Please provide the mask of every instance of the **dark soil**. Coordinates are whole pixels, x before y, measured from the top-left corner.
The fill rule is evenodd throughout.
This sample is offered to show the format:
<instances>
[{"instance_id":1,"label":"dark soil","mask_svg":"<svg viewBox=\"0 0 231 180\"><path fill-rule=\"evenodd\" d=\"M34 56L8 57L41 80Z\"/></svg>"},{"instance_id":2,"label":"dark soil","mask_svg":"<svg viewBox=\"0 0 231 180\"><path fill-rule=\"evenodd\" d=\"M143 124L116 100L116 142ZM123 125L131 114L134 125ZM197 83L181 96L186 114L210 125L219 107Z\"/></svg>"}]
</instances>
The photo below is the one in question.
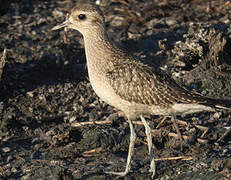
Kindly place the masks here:
<instances>
[{"instance_id":1,"label":"dark soil","mask_svg":"<svg viewBox=\"0 0 231 180\"><path fill-rule=\"evenodd\" d=\"M0 62L0 122L0 179L58 179L62 180L73 179L116 179L116 177L104 173L105 170L123 171L125 167L129 141L129 127L122 114L100 100L93 91L89 82L86 70L84 48L81 35L75 31L51 31L52 27L64 21L68 9L73 5L74 1L62 0L53 1L39 0L0 0L0 56L1 60L3 49L7 48L6 64ZM127 0L100 0L100 6L105 14L108 32L112 39L136 55L141 56L144 60L159 66L167 72L179 83L206 96L231 99L231 2L227 0L149 0L145 1ZM185 140L182 145L176 135L176 131L169 118L162 124L158 126L163 117L156 116L147 118L153 130L153 142L155 146L155 158L163 160L157 161L157 170L156 179L209 179L220 179L225 180L231 178L231 113L223 110L212 113L205 112L181 117L177 117L180 130ZM122 179L150 179L149 166L149 160L144 129L138 119L135 126L138 135L132 165L132 172ZM167 159L172 157L180 158L175 160Z\"/></svg>"}]
</instances>

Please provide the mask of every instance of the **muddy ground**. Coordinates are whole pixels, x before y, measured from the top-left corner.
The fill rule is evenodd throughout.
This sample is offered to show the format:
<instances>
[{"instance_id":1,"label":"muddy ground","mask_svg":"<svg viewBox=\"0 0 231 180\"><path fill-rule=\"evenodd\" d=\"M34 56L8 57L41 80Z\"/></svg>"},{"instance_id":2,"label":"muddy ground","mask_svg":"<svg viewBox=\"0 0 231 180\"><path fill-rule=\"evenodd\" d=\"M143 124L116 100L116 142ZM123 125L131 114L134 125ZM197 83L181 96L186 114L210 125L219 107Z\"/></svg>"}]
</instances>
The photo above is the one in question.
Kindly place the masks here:
<instances>
[{"instance_id":1,"label":"muddy ground","mask_svg":"<svg viewBox=\"0 0 231 180\"><path fill-rule=\"evenodd\" d=\"M72 30L66 31L51 31L52 27L63 21L68 10L76 1L60 0L55 1L29 0L0 0L0 51L2 56L3 48L7 49L6 59L1 57L0 68L0 179L96 179L116 179L116 177L104 173L105 170L123 171L125 167L129 140L129 127L121 112L99 100L93 91L88 80L82 36L77 32ZM231 2L227 0L178 0L167 0L163 1L153 0L142 1L130 0L97 1L104 12L108 31L111 38L117 43L136 55L160 67L170 74L179 83L206 96L228 99L231 98ZM178 140L176 131L169 117L161 124L162 117L156 116L147 118L153 130L153 139L157 169L156 179L220 179L225 180L231 178L231 112L223 110L212 113L205 112L177 118L180 130L184 138L183 144ZM144 128L137 119L135 125L138 137L135 147L135 153L132 164L132 172L122 179L150 179L148 154Z\"/></svg>"}]
</instances>

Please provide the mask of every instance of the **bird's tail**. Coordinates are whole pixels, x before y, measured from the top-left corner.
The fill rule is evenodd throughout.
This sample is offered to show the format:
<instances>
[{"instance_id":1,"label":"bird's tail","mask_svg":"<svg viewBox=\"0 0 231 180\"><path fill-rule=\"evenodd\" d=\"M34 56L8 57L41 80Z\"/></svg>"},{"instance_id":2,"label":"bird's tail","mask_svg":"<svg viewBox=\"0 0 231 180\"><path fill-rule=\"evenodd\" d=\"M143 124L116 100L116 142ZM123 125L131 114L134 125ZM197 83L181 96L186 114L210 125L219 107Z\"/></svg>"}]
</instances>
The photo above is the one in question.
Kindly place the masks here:
<instances>
[{"instance_id":1,"label":"bird's tail","mask_svg":"<svg viewBox=\"0 0 231 180\"><path fill-rule=\"evenodd\" d=\"M206 98L207 102L208 105L215 108L216 109L223 109L229 111L231 111L231 100L225 99L220 99L210 98Z\"/></svg>"}]
</instances>

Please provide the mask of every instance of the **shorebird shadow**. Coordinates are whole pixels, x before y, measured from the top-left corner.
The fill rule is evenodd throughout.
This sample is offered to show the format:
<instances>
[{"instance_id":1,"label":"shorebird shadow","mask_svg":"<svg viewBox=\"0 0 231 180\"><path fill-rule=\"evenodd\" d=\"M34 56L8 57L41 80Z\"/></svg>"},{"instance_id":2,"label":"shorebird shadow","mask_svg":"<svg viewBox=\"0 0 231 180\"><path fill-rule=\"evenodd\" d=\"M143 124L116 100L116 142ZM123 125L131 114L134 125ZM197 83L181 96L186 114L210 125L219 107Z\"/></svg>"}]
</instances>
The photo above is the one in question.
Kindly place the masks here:
<instances>
[{"instance_id":1,"label":"shorebird shadow","mask_svg":"<svg viewBox=\"0 0 231 180\"><path fill-rule=\"evenodd\" d=\"M12 98L20 94L23 94L29 91L31 91L39 86L48 85L54 85L58 83L73 82L77 83L87 77L87 69L85 63L84 50L82 49L79 54L71 55L76 57L76 62L70 61L64 61L69 58L65 57L57 57L51 54L47 54L43 56L39 60L22 63L6 64L3 73L2 78L0 81L0 101L3 101L7 99Z\"/></svg>"}]
</instances>

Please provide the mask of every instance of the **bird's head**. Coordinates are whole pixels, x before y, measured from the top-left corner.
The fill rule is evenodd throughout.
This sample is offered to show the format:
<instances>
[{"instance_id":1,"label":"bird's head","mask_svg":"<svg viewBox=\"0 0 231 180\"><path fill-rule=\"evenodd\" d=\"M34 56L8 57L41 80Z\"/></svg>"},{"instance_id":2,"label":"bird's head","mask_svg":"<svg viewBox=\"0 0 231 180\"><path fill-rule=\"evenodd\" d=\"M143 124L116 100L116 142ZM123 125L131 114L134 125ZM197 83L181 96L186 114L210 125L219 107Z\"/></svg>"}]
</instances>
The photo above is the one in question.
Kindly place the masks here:
<instances>
[{"instance_id":1,"label":"bird's head","mask_svg":"<svg viewBox=\"0 0 231 180\"><path fill-rule=\"evenodd\" d=\"M68 19L61 24L54 27L52 30L56 30L65 27L77 30L84 35L85 34L89 32L93 29L97 29L96 28L100 29L104 28L104 17L102 12L96 5L92 4L82 4L78 6L76 6L72 9Z\"/></svg>"}]
</instances>

